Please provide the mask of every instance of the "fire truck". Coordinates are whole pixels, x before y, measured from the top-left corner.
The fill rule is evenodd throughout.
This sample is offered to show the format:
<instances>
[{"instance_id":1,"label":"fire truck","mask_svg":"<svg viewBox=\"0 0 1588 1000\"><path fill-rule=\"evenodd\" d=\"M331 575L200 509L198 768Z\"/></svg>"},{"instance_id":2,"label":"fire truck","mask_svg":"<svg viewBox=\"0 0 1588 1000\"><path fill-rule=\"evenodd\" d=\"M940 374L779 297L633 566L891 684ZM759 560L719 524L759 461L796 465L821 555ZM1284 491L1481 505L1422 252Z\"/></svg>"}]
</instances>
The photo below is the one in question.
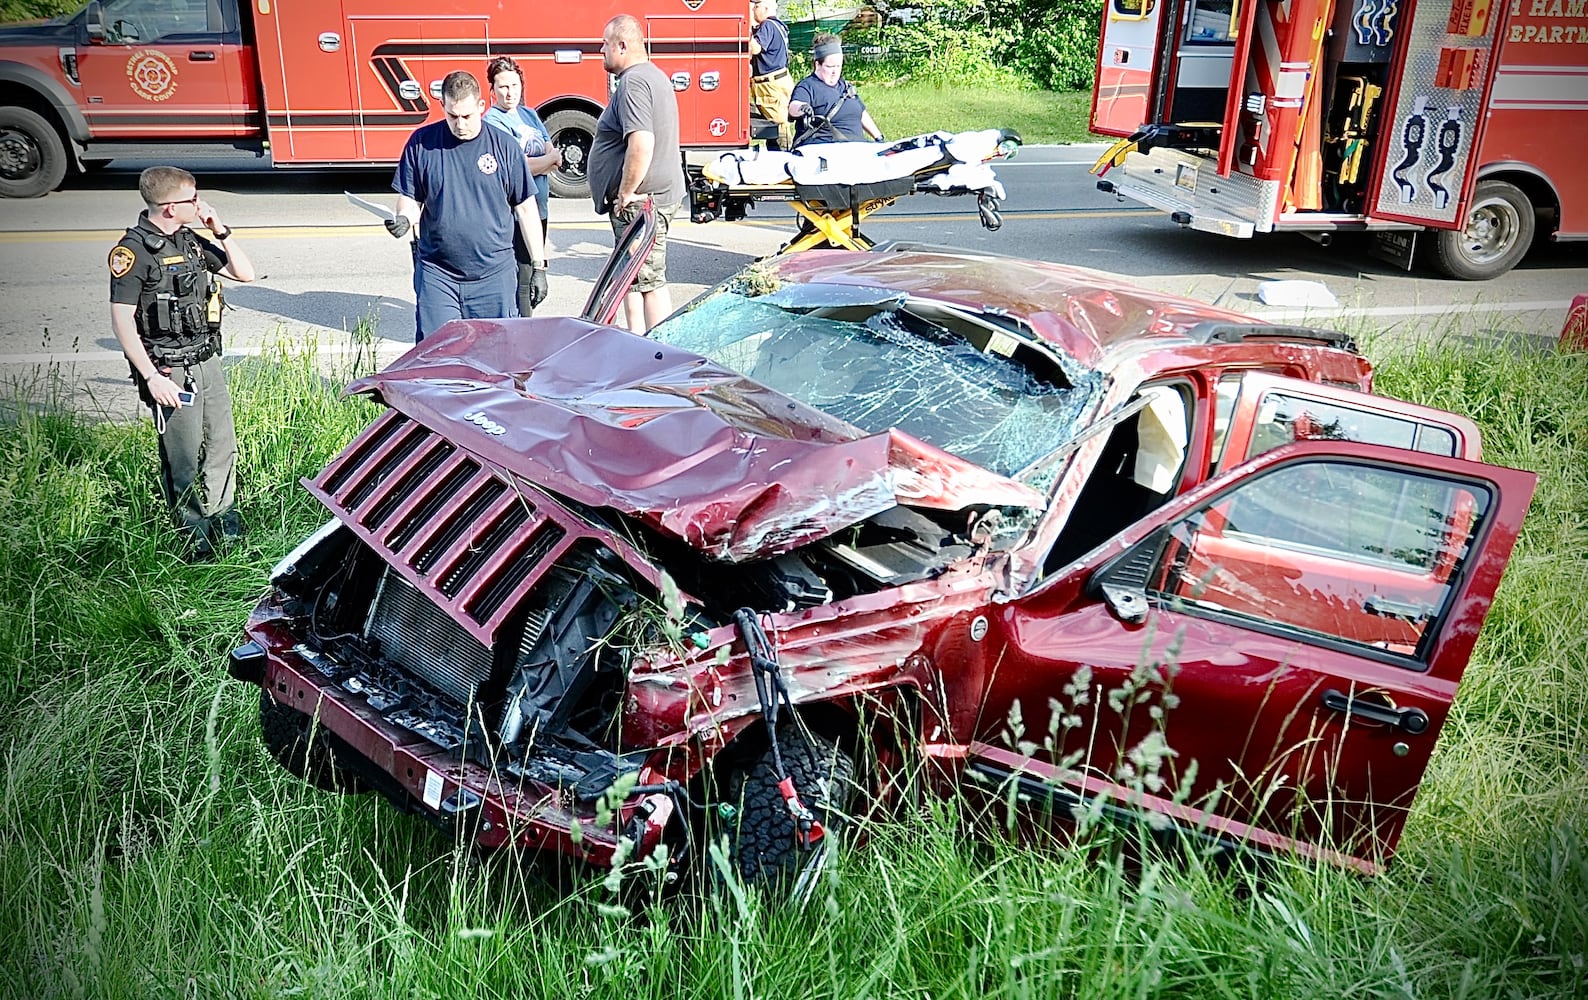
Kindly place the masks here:
<instances>
[{"instance_id":1,"label":"fire truck","mask_svg":"<svg viewBox=\"0 0 1588 1000\"><path fill-rule=\"evenodd\" d=\"M32 198L58 187L68 169L87 169L116 158L156 158L195 169L242 160L282 167L364 166L394 162L414 128L441 117L440 84L447 72L464 68L482 79L488 58L509 54L525 71L524 102L538 110L563 153L563 168L550 179L554 192L567 197L586 193L585 162L610 87L600 52L605 21L618 12L640 17L654 62L670 77L679 102L681 142L687 147L744 146L749 139L747 9L741 0L598 0L564 5L457 0L95 0L72 16L0 28L0 196Z\"/></svg>"},{"instance_id":2,"label":"fire truck","mask_svg":"<svg viewBox=\"0 0 1588 1000\"><path fill-rule=\"evenodd\" d=\"M1100 189L1159 208L1184 227L1239 237L1284 230L1304 232L1326 243L1334 232L1372 229L1375 252L1410 269L1415 253L1447 276L1481 281L1505 273L1521 259L1535 238L1588 239L1588 162L1579 146L1588 136L1588 11L1583 0L1106 0L1091 121L1093 131L1122 138L1094 167Z\"/></svg>"}]
</instances>

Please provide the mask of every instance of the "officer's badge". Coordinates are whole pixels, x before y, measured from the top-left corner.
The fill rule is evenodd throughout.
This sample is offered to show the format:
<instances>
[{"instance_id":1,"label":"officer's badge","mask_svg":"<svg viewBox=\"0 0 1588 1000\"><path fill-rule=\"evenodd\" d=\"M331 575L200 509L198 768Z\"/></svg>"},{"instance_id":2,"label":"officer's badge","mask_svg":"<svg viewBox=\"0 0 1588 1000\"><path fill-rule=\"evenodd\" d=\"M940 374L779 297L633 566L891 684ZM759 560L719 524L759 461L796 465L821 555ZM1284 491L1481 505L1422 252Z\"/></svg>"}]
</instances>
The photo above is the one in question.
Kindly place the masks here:
<instances>
[{"instance_id":1,"label":"officer's badge","mask_svg":"<svg viewBox=\"0 0 1588 1000\"><path fill-rule=\"evenodd\" d=\"M485 153L479 157L477 164L478 168L483 174L490 175L494 174L498 168L498 162L492 153Z\"/></svg>"},{"instance_id":2,"label":"officer's badge","mask_svg":"<svg viewBox=\"0 0 1588 1000\"><path fill-rule=\"evenodd\" d=\"M109 269L113 277L120 278L129 273L136 261L136 256L132 250L119 244L110 253L108 260Z\"/></svg>"}]
</instances>

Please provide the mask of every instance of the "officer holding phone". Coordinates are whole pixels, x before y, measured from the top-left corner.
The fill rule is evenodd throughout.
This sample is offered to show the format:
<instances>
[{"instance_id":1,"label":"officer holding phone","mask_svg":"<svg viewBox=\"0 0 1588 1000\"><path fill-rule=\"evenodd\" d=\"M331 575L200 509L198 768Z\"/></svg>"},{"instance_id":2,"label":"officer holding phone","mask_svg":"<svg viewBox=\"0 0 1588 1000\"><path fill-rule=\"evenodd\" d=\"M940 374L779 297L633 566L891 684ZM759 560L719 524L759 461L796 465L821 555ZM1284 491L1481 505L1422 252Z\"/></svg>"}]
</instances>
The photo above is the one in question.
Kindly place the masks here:
<instances>
[{"instance_id":1,"label":"officer holding phone","mask_svg":"<svg viewBox=\"0 0 1588 1000\"><path fill-rule=\"evenodd\" d=\"M108 255L112 330L129 362L140 399L151 408L159 438L162 492L187 543L187 558L212 558L217 542L239 539L243 527L234 505L237 451L230 399L221 363L221 285L215 273L237 281L253 281L254 266L213 207L198 196L193 174L179 168L161 166L144 170L138 188L147 208ZM211 231L214 241L198 236L189 226L196 221Z\"/></svg>"}]
</instances>

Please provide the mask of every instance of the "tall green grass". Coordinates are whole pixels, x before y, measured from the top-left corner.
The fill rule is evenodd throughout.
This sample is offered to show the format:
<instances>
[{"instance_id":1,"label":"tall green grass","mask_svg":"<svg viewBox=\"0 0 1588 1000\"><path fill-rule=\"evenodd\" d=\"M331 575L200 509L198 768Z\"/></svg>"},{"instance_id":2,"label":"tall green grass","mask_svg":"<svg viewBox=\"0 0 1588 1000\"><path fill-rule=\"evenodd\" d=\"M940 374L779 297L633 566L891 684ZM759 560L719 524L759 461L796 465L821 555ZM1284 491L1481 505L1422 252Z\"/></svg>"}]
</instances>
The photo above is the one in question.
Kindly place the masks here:
<instances>
[{"instance_id":1,"label":"tall green grass","mask_svg":"<svg viewBox=\"0 0 1588 1000\"><path fill-rule=\"evenodd\" d=\"M0 806L0 995L23 997L977 997L1576 997L1588 990L1588 680L1588 357L1443 343L1383 358L1379 389L1474 415L1483 427L1487 460L1537 470L1542 478L1529 519L1395 862L1374 880L1285 861L1256 873L1211 871L1193 858L1130 862L1100 833L1081 846L1008 840L999 817L976 817L952 801L874 830L866 847L843 853L802 910L733 894L686 895L630 916L601 885L577 877L554 886L510 855L475 862L450 839L373 797L339 798L309 790L278 770L257 743L253 690L225 678L223 662L273 562L322 517L296 481L314 472L373 415L371 405L337 398L350 369L324 376L318 358L285 352L236 365L231 374L242 450L241 506L251 531L243 547L208 565L181 564L159 499L150 427L90 422L59 403L15 405L0 432L0 744L5 761Z\"/></svg>"}]
</instances>

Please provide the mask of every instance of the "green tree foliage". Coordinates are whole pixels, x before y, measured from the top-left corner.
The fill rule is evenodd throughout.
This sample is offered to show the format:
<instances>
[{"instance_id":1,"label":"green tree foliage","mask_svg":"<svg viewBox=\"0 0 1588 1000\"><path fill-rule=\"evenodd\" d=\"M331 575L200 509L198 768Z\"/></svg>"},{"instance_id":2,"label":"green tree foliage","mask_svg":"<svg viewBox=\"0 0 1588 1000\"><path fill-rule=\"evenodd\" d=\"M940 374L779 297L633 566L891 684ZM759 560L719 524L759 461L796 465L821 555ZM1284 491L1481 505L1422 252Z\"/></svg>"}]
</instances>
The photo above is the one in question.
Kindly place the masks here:
<instances>
[{"instance_id":1,"label":"green tree foliage","mask_svg":"<svg viewBox=\"0 0 1588 1000\"><path fill-rule=\"evenodd\" d=\"M0 23L6 23L49 18L62 14L73 13L84 5L83 0L0 0Z\"/></svg>"},{"instance_id":2,"label":"green tree foliage","mask_svg":"<svg viewBox=\"0 0 1588 1000\"><path fill-rule=\"evenodd\" d=\"M1086 90L1092 83L1104 0L888 0L870 4L883 18L875 27L845 31L846 41L863 49L872 45L888 54L875 65L846 69L852 76L875 77L891 72L948 83L1027 86L1051 90ZM787 17L808 16L807 5L785 4Z\"/></svg>"},{"instance_id":3,"label":"green tree foliage","mask_svg":"<svg viewBox=\"0 0 1588 1000\"><path fill-rule=\"evenodd\" d=\"M1045 90L1088 90L1093 82L1104 0L986 0L991 22L1001 33L999 55L1009 60L1014 69Z\"/></svg>"}]
</instances>

